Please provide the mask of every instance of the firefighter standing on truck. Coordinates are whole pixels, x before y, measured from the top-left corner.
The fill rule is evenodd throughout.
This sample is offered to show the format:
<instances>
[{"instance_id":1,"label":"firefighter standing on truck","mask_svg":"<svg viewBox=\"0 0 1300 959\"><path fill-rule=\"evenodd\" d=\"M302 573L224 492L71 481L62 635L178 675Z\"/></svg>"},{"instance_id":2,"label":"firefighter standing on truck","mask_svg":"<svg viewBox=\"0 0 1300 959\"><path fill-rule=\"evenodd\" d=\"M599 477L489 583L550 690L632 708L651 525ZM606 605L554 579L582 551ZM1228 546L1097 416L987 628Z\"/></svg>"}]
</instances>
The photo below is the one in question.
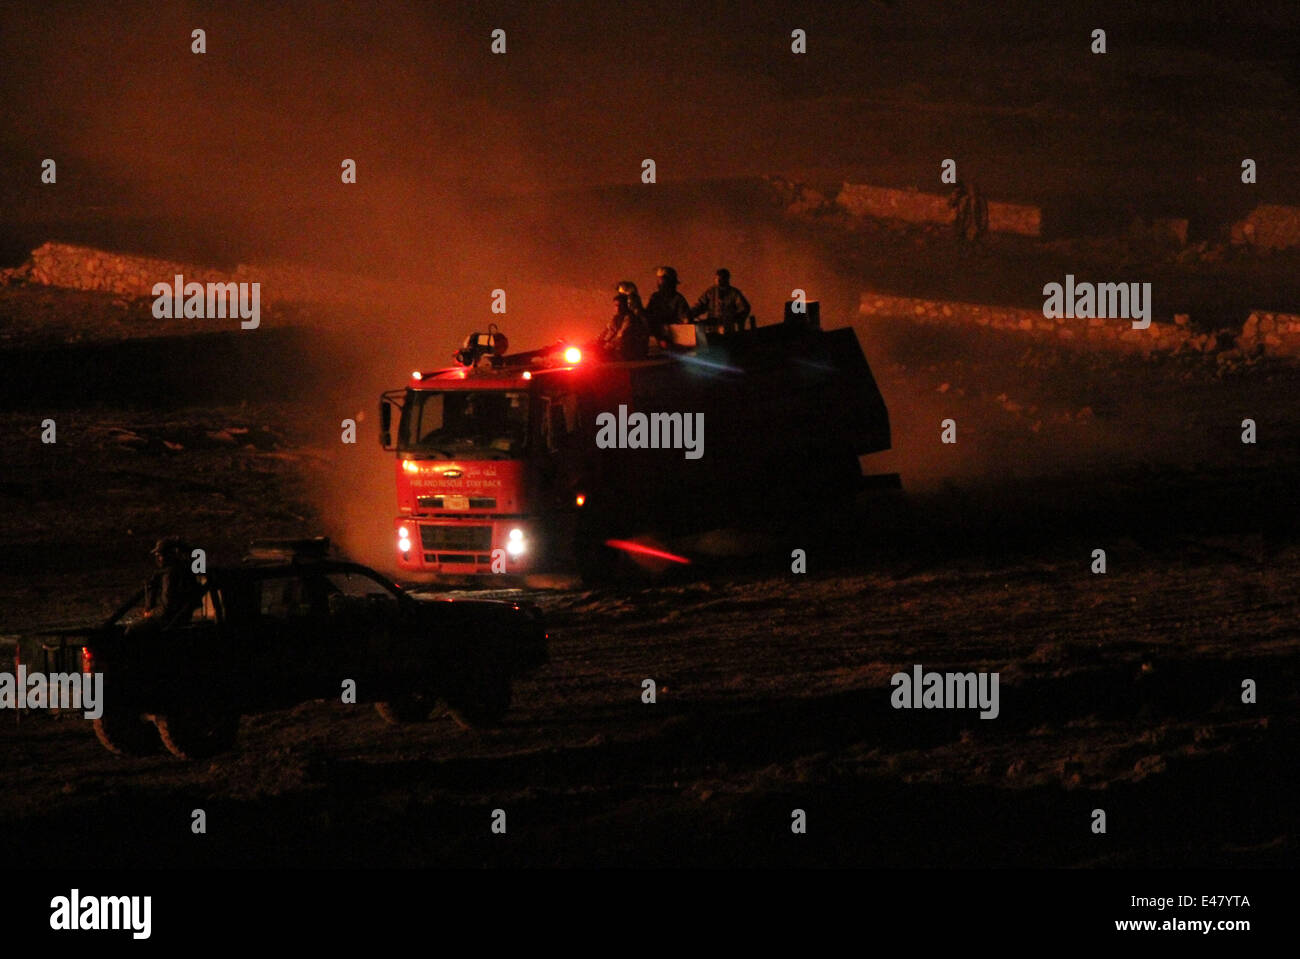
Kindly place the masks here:
<instances>
[{"instance_id":1,"label":"firefighter standing on truck","mask_svg":"<svg viewBox=\"0 0 1300 959\"><path fill-rule=\"evenodd\" d=\"M690 312L692 318L702 315L707 315L707 323L718 331L729 335L743 328L750 315L750 305L741 291L730 285L730 274L728 269L722 268L716 271L716 284L701 295L695 306Z\"/></svg>"},{"instance_id":2,"label":"firefighter standing on truck","mask_svg":"<svg viewBox=\"0 0 1300 959\"><path fill-rule=\"evenodd\" d=\"M179 537L169 536L158 540L151 554L157 569L146 585L144 616L132 624L127 631L128 635L159 631L166 625L185 625L201 601L201 588L190 566L187 547Z\"/></svg>"},{"instance_id":3,"label":"firefighter standing on truck","mask_svg":"<svg viewBox=\"0 0 1300 959\"><path fill-rule=\"evenodd\" d=\"M678 290L678 277L675 269L669 265L657 268L658 288L651 296L646 308L646 314L651 334L664 346L670 341L669 325L689 323L691 319L690 306L687 300Z\"/></svg>"}]
</instances>

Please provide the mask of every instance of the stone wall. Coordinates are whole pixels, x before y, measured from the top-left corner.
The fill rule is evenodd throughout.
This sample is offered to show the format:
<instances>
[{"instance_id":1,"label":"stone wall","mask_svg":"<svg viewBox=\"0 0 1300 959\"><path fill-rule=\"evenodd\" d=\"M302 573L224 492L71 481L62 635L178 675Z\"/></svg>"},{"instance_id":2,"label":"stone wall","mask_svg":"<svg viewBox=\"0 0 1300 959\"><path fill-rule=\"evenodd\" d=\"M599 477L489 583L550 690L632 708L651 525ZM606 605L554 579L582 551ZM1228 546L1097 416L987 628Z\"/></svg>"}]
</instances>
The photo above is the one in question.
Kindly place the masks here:
<instances>
[{"instance_id":1,"label":"stone wall","mask_svg":"<svg viewBox=\"0 0 1300 959\"><path fill-rule=\"evenodd\" d=\"M949 207L945 196L923 193L916 190L902 190L845 182L837 198L837 203L856 216L869 216L878 218L903 220L909 222L952 222L953 210Z\"/></svg>"},{"instance_id":2,"label":"stone wall","mask_svg":"<svg viewBox=\"0 0 1300 959\"><path fill-rule=\"evenodd\" d=\"M867 185L844 183L836 202L853 215L920 223L952 223L954 216L946 195L923 193L915 189L903 190ZM989 231L1016 233L1031 236L1040 236L1042 211L1035 206L989 201Z\"/></svg>"},{"instance_id":3,"label":"stone wall","mask_svg":"<svg viewBox=\"0 0 1300 959\"><path fill-rule=\"evenodd\" d=\"M402 299L436 302L434 287L419 284L387 282L365 277L286 264L263 266L240 265L228 273L195 265L58 243L45 243L21 267L5 272L9 279L82 290L99 291L132 297L151 297L153 285L182 275L187 282L260 282L262 302L320 302L346 305ZM1146 330L1133 330L1130 321L1118 319L1045 319L1041 310L894 296L867 291L861 295L859 311L864 317L906 317L914 322L969 325L1050 338L1067 345L1115 350L1215 350L1220 340L1218 333L1195 333L1188 327L1187 316L1178 316L1173 324L1154 323ZM1235 341L1239 349L1300 357L1300 314L1252 311ZM603 317L608 310L608 293L601 289L544 288L529 291L537 306L578 308L586 315ZM911 210L924 209L925 200Z\"/></svg>"},{"instance_id":4,"label":"stone wall","mask_svg":"<svg viewBox=\"0 0 1300 959\"><path fill-rule=\"evenodd\" d=\"M295 264L239 265L231 271L68 244L46 243L32 253L29 261L16 269L0 271L0 282L22 282L134 297L152 297L155 283L172 284L177 273L187 282L259 282L261 304L317 304L349 310L374 312L377 303L416 316L426 315L435 323L454 321L467 324L465 331L494 322L506 327L507 319L489 314L489 291L484 290L480 309L435 312L435 305L446 302L446 290L427 284L401 280L384 280L366 276L311 268ZM612 311L612 288L602 285L581 288L521 280L509 288L511 310L523 306L518 315L561 320L563 330L572 336L576 328L598 329Z\"/></svg>"},{"instance_id":5,"label":"stone wall","mask_svg":"<svg viewBox=\"0 0 1300 959\"><path fill-rule=\"evenodd\" d=\"M113 253L92 248L67 244L47 242L33 251L27 263L9 273L12 277L43 285L115 293L130 297L149 296L154 283L162 281L170 282L177 273L199 282L227 282L231 277L218 271L152 258Z\"/></svg>"},{"instance_id":6,"label":"stone wall","mask_svg":"<svg viewBox=\"0 0 1300 959\"><path fill-rule=\"evenodd\" d=\"M1262 345L1265 352L1296 356L1300 356L1300 314L1253 311L1247 319L1237 340L1237 345L1243 349L1252 349Z\"/></svg>"},{"instance_id":7,"label":"stone wall","mask_svg":"<svg viewBox=\"0 0 1300 959\"><path fill-rule=\"evenodd\" d=\"M52 242L35 249L25 265L6 272L9 279L81 290L108 292L130 297L150 297L155 283L171 283L176 275L183 275L185 282L259 282L262 302L321 302L348 304L392 297L398 292L391 283L355 275L309 268L291 264L251 265L240 264L232 271L221 271L199 265L100 250L94 248ZM414 284L401 284L400 294L408 297L433 296L433 288Z\"/></svg>"},{"instance_id":8,"label":"stone wall","mask_svg":"<svg viewBox=\"0 0 1300 959\"><path fill-rule=\"evenodd\" d=\"M1139 352L1188 350L1209 351L1217 349L1217 334L1198 334L1189 329L1187 315L1179 315L1173 324L1152 323L1146 330L1134 330L1130 320L1086 318L1044 318L1041 309L1032 309L902 297L866 291L861 296L859 312L862 316L905 318L917 323L977 326L1051 339L1066 346Z\"/></svg>"},{"instance_id":9,"label":"stone wall","mask_svg":"<svg viewBox=\"0 0 1300 959\"><path fill-rule=\"evenodd\" d=\"M1234 224L1231 228L1231 242L1235 245L1250 245L1267 250L1288 248L1300 245L1300 207L1279 205L1263 204L1256 207L1245 219Z\"/></svg>"}]
</instances>

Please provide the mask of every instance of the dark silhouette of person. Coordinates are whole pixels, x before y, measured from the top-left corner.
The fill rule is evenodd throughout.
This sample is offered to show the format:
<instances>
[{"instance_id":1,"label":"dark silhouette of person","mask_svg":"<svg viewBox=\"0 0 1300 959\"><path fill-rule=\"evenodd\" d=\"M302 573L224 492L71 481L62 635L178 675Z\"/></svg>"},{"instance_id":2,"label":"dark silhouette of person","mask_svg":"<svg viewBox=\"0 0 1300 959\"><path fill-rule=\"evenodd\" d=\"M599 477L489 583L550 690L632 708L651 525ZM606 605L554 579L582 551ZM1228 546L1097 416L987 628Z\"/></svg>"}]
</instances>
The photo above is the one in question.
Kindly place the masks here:
<instances>
[{"instance_id":1,"label":"dark silhouette of person","mask_svg":"<svg viewBox=\"0 0 1300 959\"><path fill-rule=\"evenodd\" d=\"M707 314L707 323L719 331L729 335L742 329L750 314L750 304L740 290L730 285L730 274L728 269L722 268L716 271L716 284L704 292L690 312L692 318Z\"/></svg>"},{"instance_id":2,"label":"dark silhouette of person","mask_svg":"<svg viewBox=\"0 0 1300 959\"><path fill-rule=\"evenodd\" d=\"M690 306L687 300L678 290L678 274L672 266L662 266L657 269L658 287L651 295L645 311L651 335L655 337L663 346L670 341L669 325L689 323L691 319Z\"/></svg>"},{"instance_id":3,"label":"dark silhouette of person","mask_svg":"<svg viewBox=\"0 0 1300 959\"><path fill-rule=\"evenodd\" d=\"M151 554L157 569L146 584L144 615L126 631L131 635L159 631L164 628L186 625L201 602L202 590L197 578L191 569L189 551L186 545L179 537L169 536L158 540Z\"/></svg>"},{"instance_id":4,"label":"dark silhouette of person","mask_svg":"<svg viewBox=\"0 0 1300 959\"><path fill-rule=\"evenodd\" d=\"M598 341L599 346L609 355L624 360L645 359L648 353L649 330L635 285L628 280L618 283L615 298L616 312L607 324Z\"/></svg>"},{"instance_id":5,"label":"dark silhouette of person","mask_svg":"<svg viewBox=\"0 0 1300 959\"><path fill-rule=\"evenodd\" d=\"M954 210L954 231L958 242L974 242L980 240L988 230L988 209L987 202L974 183L967 183L958 179L947 203Z\"/></svg>"}]
</instances>

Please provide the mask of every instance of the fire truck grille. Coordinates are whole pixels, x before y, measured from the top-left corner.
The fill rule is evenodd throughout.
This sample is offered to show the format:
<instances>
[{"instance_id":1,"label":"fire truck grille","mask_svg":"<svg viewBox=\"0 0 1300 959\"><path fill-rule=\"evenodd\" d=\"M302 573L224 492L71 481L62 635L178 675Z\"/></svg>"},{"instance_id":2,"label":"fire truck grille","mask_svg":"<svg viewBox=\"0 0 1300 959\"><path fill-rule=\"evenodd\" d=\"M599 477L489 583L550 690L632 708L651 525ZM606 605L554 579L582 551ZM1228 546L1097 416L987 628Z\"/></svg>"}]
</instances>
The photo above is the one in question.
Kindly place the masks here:
<instances>
[{"instance_id":1,"label":"fire truck grille","mask_svg":"<svg viewBox=\"0 0 1300 959\"><path fill-rule=\"evenodd\" d=\"M497 504L496 497L468 497L468 509L495 509ZM417 503L420 508L431 509L443 509L445 501L443 496L421 496L417 498Z\"/></svg>"},{"instance_id":2,"label":"fire truck grille","mask_svg":"<svg viewBox=\"0 0 1300 959\"><path fill-rule=\"evenodd\" d=\"M451 564L475 564L482 565L490 562L490 554L432 553L426 553L425 558L426 563Z\"/></svg>"},{"instance_id":3,"label":"fire truck grille","mask_svg":"<svg viewBox=\"0 0 1300 959\"><path fill-rule=\"evenodd\" d=\"M440 526L420 524L421 545L426 552L491 552L491 526Z\"/></svg>"}]
</instances>

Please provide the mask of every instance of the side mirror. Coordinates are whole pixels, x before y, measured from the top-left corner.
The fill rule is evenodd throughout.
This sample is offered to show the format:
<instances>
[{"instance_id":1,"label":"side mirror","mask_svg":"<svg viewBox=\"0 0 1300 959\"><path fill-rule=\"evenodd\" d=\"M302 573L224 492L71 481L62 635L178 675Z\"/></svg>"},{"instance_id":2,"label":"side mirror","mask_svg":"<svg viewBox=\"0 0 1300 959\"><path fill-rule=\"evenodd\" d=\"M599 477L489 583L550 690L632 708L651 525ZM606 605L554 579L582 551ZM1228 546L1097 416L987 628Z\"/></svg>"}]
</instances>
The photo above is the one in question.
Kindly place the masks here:
<instances>
[{"instance_id":1,"label":"side mirror","mask_svg":"<svg viewBox=\"0 0 1300 959\"><path fill-rule=\"evenodd\" d=\"M381 399L379 414L380 414L380 443L384 450L394 450L391 433L392 429L392 405L385 399Z\"/></svg>"}]
</instances>

